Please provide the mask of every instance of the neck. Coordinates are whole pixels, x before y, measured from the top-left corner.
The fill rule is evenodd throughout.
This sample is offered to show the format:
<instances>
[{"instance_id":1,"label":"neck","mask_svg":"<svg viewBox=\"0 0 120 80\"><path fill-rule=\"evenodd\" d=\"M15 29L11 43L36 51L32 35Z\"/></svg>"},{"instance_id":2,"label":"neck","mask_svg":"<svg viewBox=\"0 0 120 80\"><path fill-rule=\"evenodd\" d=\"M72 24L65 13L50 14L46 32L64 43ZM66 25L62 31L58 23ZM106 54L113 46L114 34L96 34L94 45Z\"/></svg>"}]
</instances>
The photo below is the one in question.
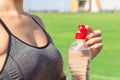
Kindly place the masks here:
<instances>
[{"instance_id":1,"label":"neck","mask_svg":"<svg viewBox=\"0 0 120 80\"><path fill-rule=\"evenodd\" d=\"M23 0L0 0L0 14L3 15L9 15L7 14L12 15L23 13Z\"/></svg>"}]
</instances>

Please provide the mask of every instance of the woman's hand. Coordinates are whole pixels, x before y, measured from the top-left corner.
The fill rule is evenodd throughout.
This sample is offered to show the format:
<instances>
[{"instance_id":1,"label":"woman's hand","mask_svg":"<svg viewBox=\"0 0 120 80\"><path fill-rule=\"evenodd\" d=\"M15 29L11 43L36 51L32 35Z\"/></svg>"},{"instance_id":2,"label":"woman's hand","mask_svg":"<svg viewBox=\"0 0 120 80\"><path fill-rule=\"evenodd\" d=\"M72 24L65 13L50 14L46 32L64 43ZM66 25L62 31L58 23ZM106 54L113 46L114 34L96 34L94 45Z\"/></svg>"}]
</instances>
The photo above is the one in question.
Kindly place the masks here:
<instances>
[{"instance_id":1,"label":"woman's hand","mask_svg":"<svg viewBox=\"0 0 120 80\"><path fill-rule=\"evenodd\" d=\"M97 30L95 32L91 27L87 26L86 27L88 31L87 40L87 42L86 42L89 47L90 45L92 58L94 58L101 50L103 46L102 41L102 37L101 36L102 34L101 30Z\"/></svg>"},{"instance_id":2,"label":"woman's hand","mask_svg":"<svg viewBox=\"0 0 120 80\"><path fill-rule=\"evenodd\" d=\"M87 77L87 80L89 79L89 64L90 56L85 54L83 55L82 56L81 52L78 52L74 51L76 52L69 50L68 59L68 61L69 69L72 75L73 79L74 80L74 78L77 78L79 80L86 80ZM94 31L91 27L87 26L86 26L88 33L86 37L86 44L90 47L91 51L91 57L94 58L101 50L103 45L102 42L102 36L101 38L102 32L99 30Z\"/></svg>"}]
</instances>

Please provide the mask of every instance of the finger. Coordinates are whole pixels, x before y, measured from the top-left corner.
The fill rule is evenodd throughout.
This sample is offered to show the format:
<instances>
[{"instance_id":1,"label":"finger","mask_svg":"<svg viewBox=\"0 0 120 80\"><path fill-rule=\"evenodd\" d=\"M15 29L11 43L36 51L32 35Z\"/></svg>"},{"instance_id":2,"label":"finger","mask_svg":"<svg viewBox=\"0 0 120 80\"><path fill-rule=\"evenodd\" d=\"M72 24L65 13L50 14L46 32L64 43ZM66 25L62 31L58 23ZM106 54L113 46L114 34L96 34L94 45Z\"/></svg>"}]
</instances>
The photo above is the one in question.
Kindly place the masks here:
<instances>
[{"instance_id":1,"label":"finger","mask_svg":"<svg viewBox=\"0 0 120 80\"><path fill-rule=\"evenodd\" d=\"M101 49L103 46L103 44L102 43L99 43L95 44L90 47L93 51Z\"/></svg>"},{"instance_id":2,"label":"finger","mask_svg":"<svg viewBox=\"0 0 120 80\"><path fill-rule=\"evenodd\" d=\"M102 35L102 31L101 30L98 30L94 31L93 35L94 33L93 37L98 37Z\"/></svg>"},{"instance_id":3,"label":"finger","mask_svg":"<svg viewBox=\"0 0 120 80\"><path fill-rule=\"evenodd\" d=\"M94 37L98 37L102 35L102 31L101 30L97 30L92 33L89 33L86 38L89 40L90 39Z\"/></svg>"},{"instance_id":4,"label":"finger","mask_svg":"<svg viewBox=\"0 0 120 80\"><path fill-rule=\"evenodd\" d=\"M88 32L89 33L93 33L94 32L93 28L87 25L85 26Z\"/></svg>"},{"instance_id":5,"label":"finger","mask_svg":"<svg viewBox=\"0 0 120 80\"><path fill-rule=\"evenodd\" d=\"M86 24L87 34L86 38L89 39L91 38L94 32L93 28L87 25ZM91 35L91 33L92 33L92 34Z\"/></svg>"},{"instance_id":6,"label":"finger","mask_svg":"<svg viewBox=\"0 0 120 80\"><path fill-rule=\"evenodd\" d=\"M91 48L92 58L94 58L101 50L103 46L103 44L102 43L98 43L93 45L89 48Z\"/></svg>"},{"instance_id":7,"label":"finger","mask_svg":"<svg viewBox=\"0 0 120 80\"><path fill-rule=\"evenodd\" d=\"M102 37L97 37L93 38L87 41L86 43L89 47L90 46L97 43L101 43L102 41Z\"/></svg>"}]
</instances>

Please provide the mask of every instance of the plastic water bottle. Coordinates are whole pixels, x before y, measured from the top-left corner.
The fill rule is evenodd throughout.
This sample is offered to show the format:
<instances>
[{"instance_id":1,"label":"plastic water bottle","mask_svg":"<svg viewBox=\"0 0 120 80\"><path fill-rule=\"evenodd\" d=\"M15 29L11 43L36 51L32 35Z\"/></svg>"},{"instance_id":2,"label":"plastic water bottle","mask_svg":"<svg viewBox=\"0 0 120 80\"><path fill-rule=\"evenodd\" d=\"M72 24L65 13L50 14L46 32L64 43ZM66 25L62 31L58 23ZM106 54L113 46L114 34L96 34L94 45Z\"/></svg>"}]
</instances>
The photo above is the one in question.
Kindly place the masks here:
<instances>
[{"instance_id":1,"label":"plastic water bottle","mask_svg":"<svg viewBox=\"0 0 120 80\"><path fill-rule=\"evenodd\" d=\"M73 69L74 66L74 69L75 70L71 70L69 69L69 71L72 71L70 75L69 74L69 78L66 79L69 80L89 80L89 66L90 62L91 54L90 48L86 45L86 40L87 30L85 26L86 25L79 25L78 27L78 31L75 35L75 40L71 45L69 49L68 59L68 63L70 69L71 68Z\"/></svg>"}]
</instances>

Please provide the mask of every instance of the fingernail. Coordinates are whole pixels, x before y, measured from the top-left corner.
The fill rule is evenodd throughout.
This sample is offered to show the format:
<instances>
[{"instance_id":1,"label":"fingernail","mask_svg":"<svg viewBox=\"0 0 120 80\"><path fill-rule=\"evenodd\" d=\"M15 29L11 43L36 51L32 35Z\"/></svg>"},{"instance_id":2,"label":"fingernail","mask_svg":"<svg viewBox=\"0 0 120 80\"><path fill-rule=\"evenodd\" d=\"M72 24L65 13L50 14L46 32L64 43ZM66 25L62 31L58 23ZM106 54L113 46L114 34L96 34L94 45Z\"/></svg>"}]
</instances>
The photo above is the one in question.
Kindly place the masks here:
<instances>
[{"instance_id":1,"label":"fingernail","mask_svg":"<svg viewBox=\"0 0 120 80\"><path fill-rule=\"evenodd\" d=\"M91 45L91 42L89 41L86 42L87 45Z\"/></svg>"},{"instance_id":2,"label":"fingernail","mask_svg":"<svg viewBox=\"0 0 120 80\"><path fill-rule=\"evenodd\" d=\"M88 39L90 39L90 36L88 35L85 37Z\"/></svg>"},{"instance_id":3,"label":"fingernail","mask_svg":"<svg viewBox=\"0 0 120 80\"><path fill-rule=\"evenodd\" d=\"M89 47L92 49L95 47L93 46Z\"/></svg>"}]
</instances>

